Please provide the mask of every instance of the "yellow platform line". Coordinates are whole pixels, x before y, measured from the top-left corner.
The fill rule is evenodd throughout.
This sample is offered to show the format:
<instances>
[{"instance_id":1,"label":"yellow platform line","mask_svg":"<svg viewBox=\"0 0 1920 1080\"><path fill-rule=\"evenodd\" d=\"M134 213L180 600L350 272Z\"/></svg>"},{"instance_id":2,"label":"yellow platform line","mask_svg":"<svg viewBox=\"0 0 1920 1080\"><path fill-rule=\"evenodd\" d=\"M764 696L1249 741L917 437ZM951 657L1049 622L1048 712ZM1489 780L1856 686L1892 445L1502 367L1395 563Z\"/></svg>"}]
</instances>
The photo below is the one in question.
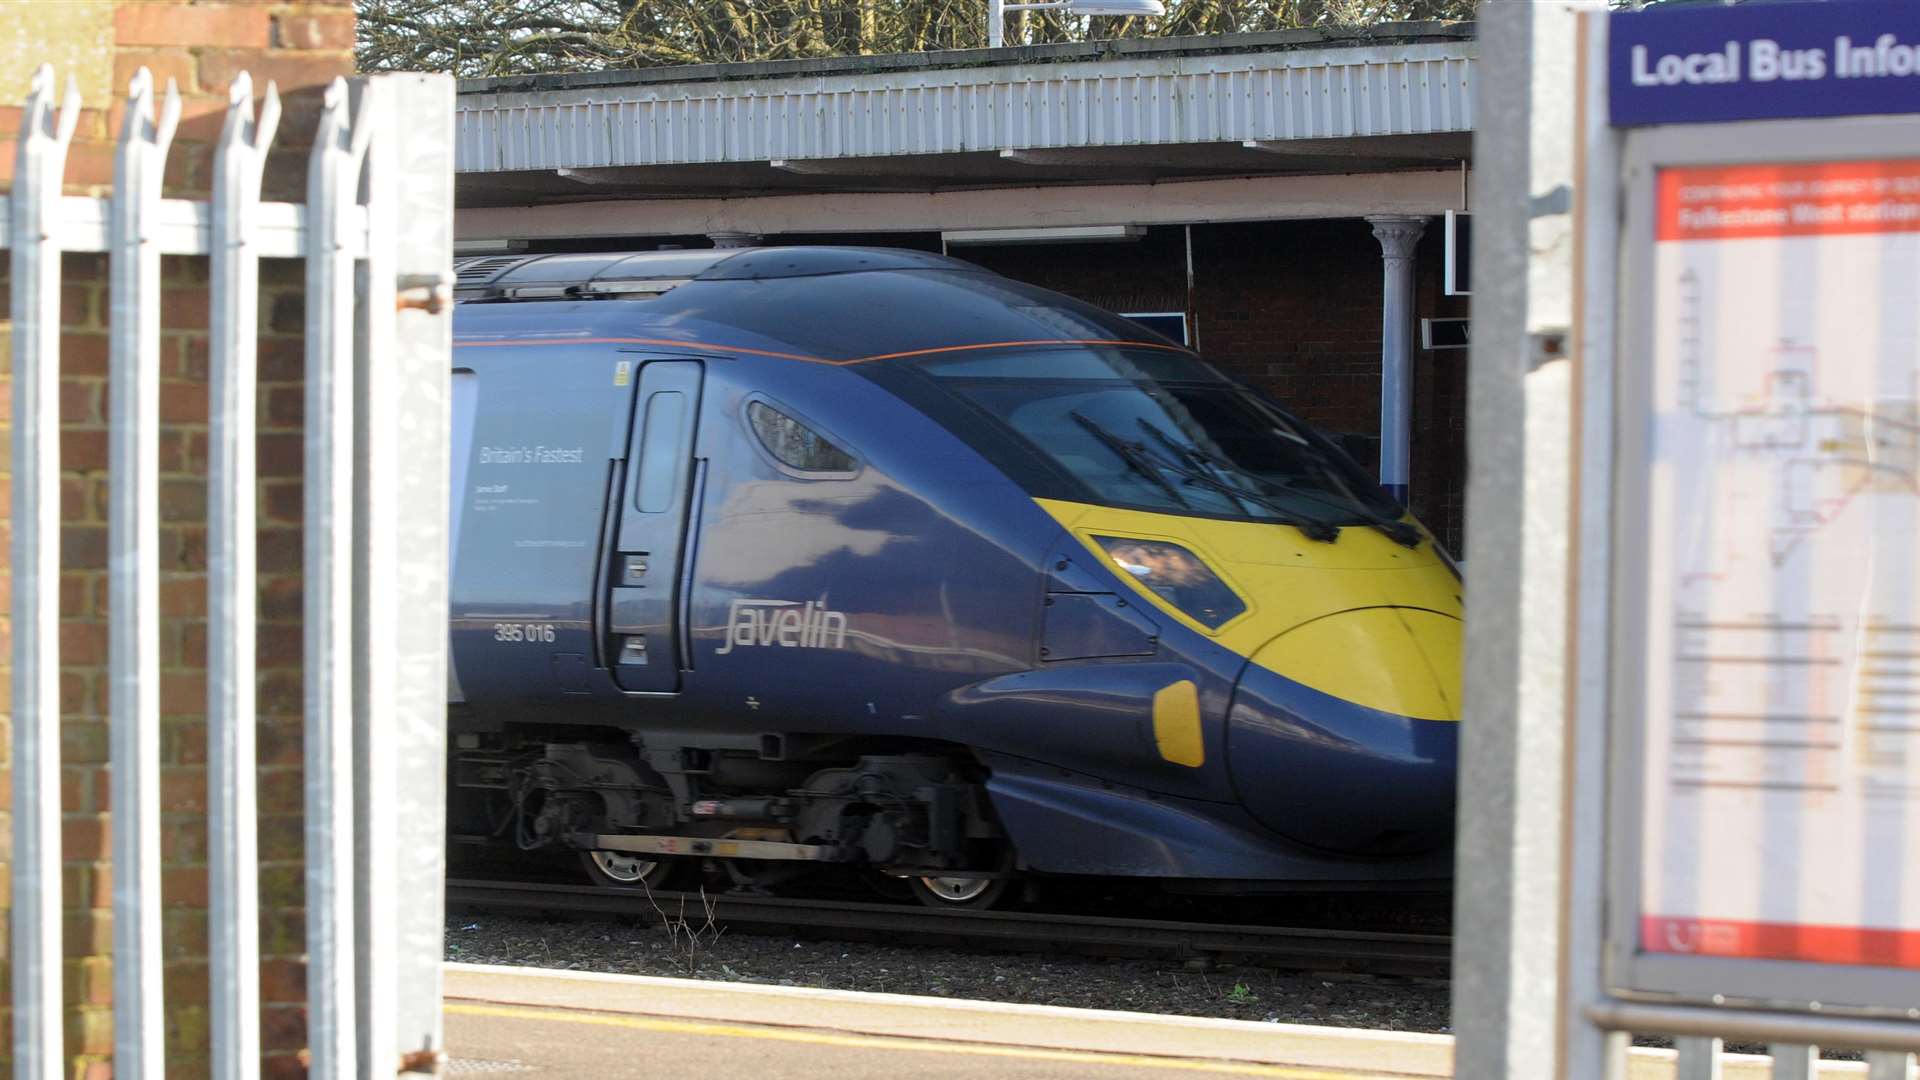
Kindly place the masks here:
<instances>
[{"instance_id":1,"label":"yellow platform line","mask_svg":"<svg viewBox=\"0 0 1920 1080\"><path fill-rule=\"evenodd\" d=\"M850 1034L542 1008L447 1002L443 1008L447 1014L494 1018L534 1020L612 1027L634 1030L777 1041L832 1047L897 1050L1269 1078L1280 1080L1393 1080L1406 1074L1351 1072L1242 1062L1198 1060L1123 1053L928 1041L903 1037Z\"/></svg>"}]
</instances>

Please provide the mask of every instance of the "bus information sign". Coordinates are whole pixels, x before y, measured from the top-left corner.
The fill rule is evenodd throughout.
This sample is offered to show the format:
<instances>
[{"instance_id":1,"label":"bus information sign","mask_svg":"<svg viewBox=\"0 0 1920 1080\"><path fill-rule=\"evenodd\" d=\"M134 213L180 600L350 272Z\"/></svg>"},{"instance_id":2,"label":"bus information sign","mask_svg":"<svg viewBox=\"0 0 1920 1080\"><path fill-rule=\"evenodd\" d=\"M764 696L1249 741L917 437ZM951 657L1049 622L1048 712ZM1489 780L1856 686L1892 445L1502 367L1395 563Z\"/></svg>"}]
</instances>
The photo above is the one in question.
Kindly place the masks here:
<instances>
[{"instance_id":1,"label":"bus information sign","mask_svg":"<svg viewBox=\"0 0 1920 1080\"><path fill-rule=\"evenodd\" d=\"M1644 644L1638 949L1642 952L1920 969L1920 477L1920 159L1662 166L1653 174L1650 361L1645 482L1645 602L1635 636Z\"/></svg>"},{"instance_id":2,"label":"bus information sign","mask_svg":"<svg viewBox=\"0 0 1920 1080\"><path fill-rule=\"evenodd\" d=\"M1708 6L1615 13L1609 20L1609 118L1615 126L1678 123L1713 123L1749 119L1912 113L1920 110L1920 6L1906 0L1849 0L1843 3L1822 2L1769 4L1763 8Z\"/></svg>"}]
</instances>

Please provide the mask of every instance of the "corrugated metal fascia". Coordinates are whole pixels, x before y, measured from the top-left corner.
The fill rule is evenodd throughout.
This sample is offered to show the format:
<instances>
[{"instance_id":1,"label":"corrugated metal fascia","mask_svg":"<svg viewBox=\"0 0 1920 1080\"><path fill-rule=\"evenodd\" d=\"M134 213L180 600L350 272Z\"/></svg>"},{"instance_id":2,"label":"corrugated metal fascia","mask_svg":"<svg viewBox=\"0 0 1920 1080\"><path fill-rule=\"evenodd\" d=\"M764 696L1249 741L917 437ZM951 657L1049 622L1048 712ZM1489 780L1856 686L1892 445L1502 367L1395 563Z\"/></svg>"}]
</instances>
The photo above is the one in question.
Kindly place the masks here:
<instances>
[{"instance_id":1,"label":"corrugated metal fascia","mask_svg":"<svg viewBox=\"0 0 1920 1080\"><path fill-rule=\"evenodd\" d=\"M459 94L599 88L635 85L713 81L764 81L791 77L968 68L981 69L1025 63L1071 63L1146 56L1209 56L1377 45L1401 45L1471 41L1477 36L1473 22L1391 22L1348 33L1325 28L1300 28L1231 34L1138 38L1011 46L999 49L940 50L900 54L853 55L559 73L525 74L459 80Z\"/></svg>"},{"instance_id":2,"label":"corrugated metal fascia","mask_svg":"<svg viewBox=\"0 0 1920 1080\"><path fill-rule=\"evenodd\" d=\"M1116 58L1097 61L797 77L759 81L670 83L460 95L457 107L457 170L467 172L847 158L1014 149L1127 146L1420 134L1471 130L1474 42L1453 41L1208 55Z\"/></svg>"}]
</instances>

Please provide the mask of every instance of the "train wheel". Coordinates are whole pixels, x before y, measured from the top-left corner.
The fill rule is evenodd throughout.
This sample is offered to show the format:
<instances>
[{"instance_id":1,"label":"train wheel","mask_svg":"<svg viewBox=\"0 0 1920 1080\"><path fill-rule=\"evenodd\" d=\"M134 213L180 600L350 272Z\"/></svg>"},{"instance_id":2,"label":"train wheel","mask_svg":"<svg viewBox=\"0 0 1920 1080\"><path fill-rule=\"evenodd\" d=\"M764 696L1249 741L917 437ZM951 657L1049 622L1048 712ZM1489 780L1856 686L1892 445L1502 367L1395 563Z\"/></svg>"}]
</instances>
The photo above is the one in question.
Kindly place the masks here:
<instances>
[{"instance_id":1,"label":"train wheel","mask_svg":"<svg viewBox=\"0 0 1920 1080\"><path fill-rule=\"evenodd\" d=\"M1010 877L981 878L931 875L906 878L905 882L914 898L924 905L937 908L983 910L997 906L1007 899L1015 881ZM994 872L1007 873L1013 869L1013 854L1010 847L1005 847L994 865Z\"/></svg>"},{"instance_id":2,"label":"train wheel","mask_svg":"<svg viewBox=\"0 0 1920 1080\"><path fill-rule=\"evenodd\" d=\"M644 887L650 889L661 888L676 868L673 862L667 859L648 859L634 853L599 850L581 852L581 861L589 878L599 885L617 887Z\"/></svg>"},{"instance_id":3,"label":"train wheel","mask_svg":"<svg viewBox=\"0 0 1920 1080\"><path fill-rule=\"evenodd\" d=\"M942 877L927 876L908 879L908 885L915 899L927 906L941 908L987 909L996 905L1005 895L1011 883L1009 879Z\"/></svg>"}]
</instances>

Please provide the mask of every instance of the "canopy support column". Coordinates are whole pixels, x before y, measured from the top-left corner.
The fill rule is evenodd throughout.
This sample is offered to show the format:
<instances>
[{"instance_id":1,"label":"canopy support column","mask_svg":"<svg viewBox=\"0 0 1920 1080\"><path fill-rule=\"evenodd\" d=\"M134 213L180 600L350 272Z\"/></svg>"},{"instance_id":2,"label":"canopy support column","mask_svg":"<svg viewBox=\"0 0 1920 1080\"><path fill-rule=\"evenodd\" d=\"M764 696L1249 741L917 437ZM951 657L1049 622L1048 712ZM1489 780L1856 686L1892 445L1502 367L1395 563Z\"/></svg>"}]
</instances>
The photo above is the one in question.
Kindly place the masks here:
<instances>
[{"instance_id":1,"label":"canopy support column","mask_svg":"<svg viewBox=\"0 0 1920 1080\"><path fill-rule=\"evenodd\" d=\"M1373 216L1367 218L1383 253L1383 277L1382 368L1379 477L1382 486L1402 505L1407 503L1410 448L1411 399L1411 365L1414 294L1414 252L1427 224L1425 217Z\"/></svg>"}]
</instances>

